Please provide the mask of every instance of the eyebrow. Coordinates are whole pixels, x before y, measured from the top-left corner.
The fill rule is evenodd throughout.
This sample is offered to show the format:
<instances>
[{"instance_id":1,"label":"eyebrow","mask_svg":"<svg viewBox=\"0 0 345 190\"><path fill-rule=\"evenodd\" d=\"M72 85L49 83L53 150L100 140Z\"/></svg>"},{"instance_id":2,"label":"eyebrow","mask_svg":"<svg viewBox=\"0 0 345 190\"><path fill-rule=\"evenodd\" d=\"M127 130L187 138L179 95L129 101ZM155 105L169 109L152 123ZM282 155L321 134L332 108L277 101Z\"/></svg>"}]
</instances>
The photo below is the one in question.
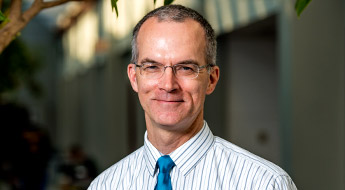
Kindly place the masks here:
<instances>
[{"instance_id":1,"label":"eyebrow","mask_svg":"<svg viewBox=\"0 0 345 190\"><path fill-rule=\"evenodd\" d=\"M139 62L142 64L145 63L149 63L147 62L151 63L158 64L163 64L159 62L149 58L145 58ZM192 64L199 65L197 61L190 59L188 60L184 60L177 63L178 64Z\"/></svg>"},{"instance_id":2,"label":"eyebrow","mask_svg":"<svg viewBox=\"0 0 345 190\"><path fill-rule=\"evenodd\" d=\"M158 64L156 63L162 64L154 60L147 58L144 59L140 61L142 62L140 62L141 64L149 62L149 63L153 63Z\"/></svg>"},{"instance_id":3,"label":"eyebrow","mask_svg":"<svg viewBox=\"0 0 345 190\"><path fill-rule=\"evenodd\" d=\"M199 65L197 61L193 60L185 60L177 63L178 64L192 64Z\"/></svg>"}]
</instances>

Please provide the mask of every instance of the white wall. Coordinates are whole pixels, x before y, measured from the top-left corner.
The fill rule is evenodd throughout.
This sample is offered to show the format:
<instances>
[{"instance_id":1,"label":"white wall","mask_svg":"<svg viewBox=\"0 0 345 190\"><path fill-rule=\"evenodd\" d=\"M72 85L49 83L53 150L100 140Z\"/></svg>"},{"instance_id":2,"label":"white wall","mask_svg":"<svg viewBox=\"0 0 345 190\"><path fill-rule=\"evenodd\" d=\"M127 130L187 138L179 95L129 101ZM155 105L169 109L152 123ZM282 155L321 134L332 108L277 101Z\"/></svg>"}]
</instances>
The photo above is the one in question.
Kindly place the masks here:
<instances>
[{"instance_id":1,"label":"white wall","mask_svg":"<svg viewBox=\"0 0 345 190\"><path fill-rule=\"evenodd\" d=\"M292 105L285 107L287 126L291 128L291 132L286 140L291 143L289 152L291 156L291 166L294 180L299 189L313 190L324 189L341 190L345 189L345 160L344 156L345 152L344 111L344 39L345 34L344 27L344 1L340 0L333 0L331 1L312 1L309 6L302 14L300 19L296 18L291 2L286 0L282 10L281 21L281 45L282 79L286 89L284 99Z\"/></svg>"},{"instance_id":2,"label":"white wall","mask_svg":"<svg viewBox=\"0 0 345 190\"><path fill-rule=\"evenodd\" d=\"M223 135L228 140L254 153L279 165L282 163L280 142L279 103L278 101L279 95L278 81L277 44L275 37L275 17L271 17L250 26L223 35L218 39L219 47L218 63L221 69L221 75L220 79L222 83L216 89L217 94L220 90L223 95L222 100L222 104L219 108L225 111L223 119L224 126Z\"/></svg>"},{"instance_id":3,"label":"white wall","mask_svg":"<svg viewBox=\"0 0 345 190\"><path fill-rule=\"evenodd\" d=\"M230 75L228 82L229 87L228 92L229 97L227 122L229 125L228 133L231 141L279 165L281 164L280 151L279 118L278 95L278 74L276 69L277 65L276 58L276 45L273 37L267 39L254 36L245 36L231 39L230 50L230 68L224 72Z\"/></svg>"}]
</instances>

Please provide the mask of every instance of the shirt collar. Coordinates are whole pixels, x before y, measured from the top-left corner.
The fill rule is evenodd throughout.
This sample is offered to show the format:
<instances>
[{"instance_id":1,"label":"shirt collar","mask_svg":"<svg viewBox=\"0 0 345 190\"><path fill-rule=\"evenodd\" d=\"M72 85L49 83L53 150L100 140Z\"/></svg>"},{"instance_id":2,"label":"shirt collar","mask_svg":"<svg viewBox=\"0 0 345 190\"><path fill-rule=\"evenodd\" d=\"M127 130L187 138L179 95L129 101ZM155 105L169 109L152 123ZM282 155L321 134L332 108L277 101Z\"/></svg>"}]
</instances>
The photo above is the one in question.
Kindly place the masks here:
<instances>
[{"instance_id":1,"label":"shirt collar","mask_svg":"<svg viewBox=\"0 0 345 190\"><path fill-rule=\"evenodd\" d=\"M145 132L144 141L144 159L146 163L147 168L151 176L154 176L155 171L156 167L156 163L159 157L161 157L162 154L151 144L147 137L147 131Z\"/></svg>"},{"instance_id":2,"label":"shirt collar","mask_svg":"<svg viewBox=\"0 0 345 190\"><path fill-rule=\"evenodd\" d=\"M200 131L193 137L170 154L171 159L173 160L177 167L182 173L182 174L186 176L206 154L214 142L214 137L205 120L204 125ZM156 167L156 162L162 155L149 141L147 137L147 131L144 138L145 139L144 144L144 156L147 168L151 175L154 176Z\"/></svg>"}]
</instances>

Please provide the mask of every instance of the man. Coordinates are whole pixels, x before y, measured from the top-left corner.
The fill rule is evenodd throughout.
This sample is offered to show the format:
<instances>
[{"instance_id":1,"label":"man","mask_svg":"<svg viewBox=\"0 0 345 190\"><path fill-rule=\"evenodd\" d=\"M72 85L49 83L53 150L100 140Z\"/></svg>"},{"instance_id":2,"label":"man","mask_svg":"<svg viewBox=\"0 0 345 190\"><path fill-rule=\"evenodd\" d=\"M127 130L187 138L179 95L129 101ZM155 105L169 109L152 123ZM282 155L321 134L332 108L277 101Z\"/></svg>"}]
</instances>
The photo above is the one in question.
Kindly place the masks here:
<instances>
[{"instance_id":1,"label":"man","mask_svg":"<svg viewBox=\"0 0 345 190\"><path fill-rule=\"evenodd\" d=\"M133 89L137 92L141 104L144 110L147 130L145 134L145 141L143 146L102 173L90 185L89 190L132 189L237 189L297 189L290 177L281 168L230 143L213 135L203 117L203 113L205 97L213 92L219 79L219 67L215 65L216 55L216 44L214 31L205 19L195 11L179 5L170 5L158 8L149 13L138 23L133 32L132 51L132 59L127 70L129 79Z\"/></svg>"}]
</instances>

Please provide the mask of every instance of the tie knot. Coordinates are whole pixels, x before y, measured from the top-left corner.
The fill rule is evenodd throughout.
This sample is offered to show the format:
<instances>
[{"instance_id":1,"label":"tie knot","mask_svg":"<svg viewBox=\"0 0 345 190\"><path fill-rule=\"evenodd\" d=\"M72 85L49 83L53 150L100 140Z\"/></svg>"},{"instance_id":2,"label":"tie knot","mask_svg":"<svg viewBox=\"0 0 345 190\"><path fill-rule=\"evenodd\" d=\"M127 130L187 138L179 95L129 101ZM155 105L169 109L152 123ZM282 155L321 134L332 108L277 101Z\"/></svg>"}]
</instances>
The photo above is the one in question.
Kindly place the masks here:
<instances>
[{"instance_id":1,"label":"tie knot","mask_svg":"<svg viewBox=\"0 0 345 190\"><path fill-rule=\"evenodd\" d=\"M169 173L173 166L174 168L175 164L172 159L171 159L169 155L165 155L161 157L160 157L157 162L157 166L158 166L160 172L165 173Z\"/></svg>"}]
</instances>

